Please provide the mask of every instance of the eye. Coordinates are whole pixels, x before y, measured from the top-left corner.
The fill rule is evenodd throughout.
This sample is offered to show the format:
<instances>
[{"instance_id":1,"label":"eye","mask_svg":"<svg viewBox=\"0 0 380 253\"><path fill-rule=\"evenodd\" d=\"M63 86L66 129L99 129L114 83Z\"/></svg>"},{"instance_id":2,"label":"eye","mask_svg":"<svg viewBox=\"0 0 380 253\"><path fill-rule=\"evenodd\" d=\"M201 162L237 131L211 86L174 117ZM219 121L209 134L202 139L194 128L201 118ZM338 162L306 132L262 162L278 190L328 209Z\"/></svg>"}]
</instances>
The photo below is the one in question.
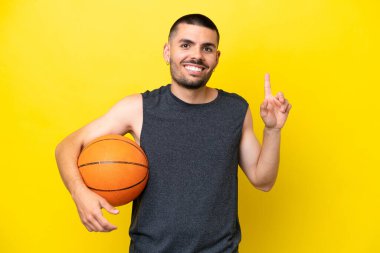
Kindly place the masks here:
<instances>
[{"instance_id":1,"label":"eye","mask_svg":"<svg viewBox=\"0 0 380 253\"><path fill-rule=\"evenodd\" d=\"M206 47L205 46L204 51L209 52L213 52L213 48L211 47Z\"/></svg>"},{"instance_id":2,"label":"eye","mask_svg":"<svg viewBox=\"0 0 380 253\"><path fill-rule=\"evenodd\" d=\"M181 48L185 48L186 49L190 47L190 45L188 43L184 43L180 45Z\"/></svg>"}]
</instances>

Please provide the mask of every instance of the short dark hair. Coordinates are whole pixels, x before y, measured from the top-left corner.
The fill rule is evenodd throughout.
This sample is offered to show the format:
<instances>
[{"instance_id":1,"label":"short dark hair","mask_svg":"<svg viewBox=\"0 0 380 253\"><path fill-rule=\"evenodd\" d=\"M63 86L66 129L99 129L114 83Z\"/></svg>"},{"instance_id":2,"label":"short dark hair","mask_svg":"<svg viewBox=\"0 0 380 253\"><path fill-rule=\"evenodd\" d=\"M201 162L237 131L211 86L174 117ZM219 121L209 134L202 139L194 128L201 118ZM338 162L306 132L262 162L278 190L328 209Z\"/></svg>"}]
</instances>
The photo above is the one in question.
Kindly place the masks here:
<instances>
[{"instance_id":1,"label":"short dark hair","mask_svg":"<svg viewBox=\"0 0 380 253\"><path fill-rule=\"evenodd\" d=\"M175 32L177 28L178 25L183 23L187 24L196 25L208 28L217 32L217 41L219 45L219 39L220 37L219 32L216 26L213 21L209 18L201 14L189 14L179 18L172 26L169 33L169 40Z\"/></svg>"}]
</instances>

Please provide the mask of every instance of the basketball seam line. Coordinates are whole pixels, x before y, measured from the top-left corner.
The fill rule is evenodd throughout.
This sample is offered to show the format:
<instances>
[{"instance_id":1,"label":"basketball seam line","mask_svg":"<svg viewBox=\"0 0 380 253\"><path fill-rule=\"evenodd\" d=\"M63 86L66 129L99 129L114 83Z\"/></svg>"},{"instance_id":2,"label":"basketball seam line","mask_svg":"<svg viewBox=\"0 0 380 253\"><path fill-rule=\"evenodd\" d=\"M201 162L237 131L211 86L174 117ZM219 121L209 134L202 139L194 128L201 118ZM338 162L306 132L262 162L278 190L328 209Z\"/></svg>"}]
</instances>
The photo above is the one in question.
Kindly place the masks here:
<instances>
[{"instance_id":1,"label":"basketball seam line","mask_svg":"<svg viewBox=\"0 0 380 253\"><path fill-rule=\"evenodd\" d=\"M124 140L122 140L115 138L106 138L108 139L103 139L96 141L85 147L84 148L82 151L82 152L89 147L94 144L98 142L109 140L115 140L124 142L135 147L145 158L147 160L146 154L143 151L142 153L141 147L138 146L134 144Z\"/></svg>"},{"instance_id":2,"label":"basketball seam line","mask_svg":"<svg viewBox=\"0 0 380 253\"><path fill-rule=\"evenodd\" d=\"M146 177L147 179L148 173L149 172L147 172L144 178L139 182L131 186L124 188L110 190L100 189L95 188L88 186L87 186L89 189L98 191L107 192L120 191L129 189L134 187L138 185L144 181L145 181Z\"/></svg>"},{"instance_id":3,"label":"basketball seam line","mask_svg":"<svg viewBox=\"0 0 380 253\"><path fill-rule=\"evenodd\" d=\"M143 164L131 162L123 161L98 161L96 162L92 162L79 165L78 168L84 167L87 166L95 165L100 164L130 164L139 166L147 168L149 167Z\"/></svg>"}]
</instances>

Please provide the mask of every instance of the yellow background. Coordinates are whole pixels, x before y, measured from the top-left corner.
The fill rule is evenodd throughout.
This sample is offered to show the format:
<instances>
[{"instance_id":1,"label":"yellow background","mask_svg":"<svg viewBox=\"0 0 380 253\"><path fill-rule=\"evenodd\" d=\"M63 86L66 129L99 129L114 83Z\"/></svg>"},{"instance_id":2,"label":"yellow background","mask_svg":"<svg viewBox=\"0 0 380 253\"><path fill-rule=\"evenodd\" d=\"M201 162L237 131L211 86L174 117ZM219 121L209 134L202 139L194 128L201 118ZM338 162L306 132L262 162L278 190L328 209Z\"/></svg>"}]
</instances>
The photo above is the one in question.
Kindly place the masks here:
<instances>
[{"instance_id":1,"label":"yellow background","mask_svg":"<svg viewBox=\"0 0 380 253\"><path fill-rule=\"evenodd\" d=\"M380 237L379 140L379 44L379 5L376 1L332 0L308 1L253 0L235 1L102 1L98 0L24 1L13 0L0 2L1 163L0 252L128 252L129 238L130 205L121 207L119 216L105 216L120 229L111 233L89 233L81 223L74 204L62 182L55 164L54 151L56 144L68 134L103 114L115 103L126 95L156 88L170 81L169 69L162 58L162 50L170 27L177 18L187 13L203 13L215 21L221 33L221 59L209 85L240 94L247 99L254 114L255 131L261 140L263 125L258 113L260 104L264 97L263 80L265 72L271 72L273 93L282 90L293 106L282 136L281 163L278 180L273 190L267 194L253 188L243 174L239 171L239 210L243 236L240 253L258 252L263 253L380 252Z\"/></svg>"}]
</instances>

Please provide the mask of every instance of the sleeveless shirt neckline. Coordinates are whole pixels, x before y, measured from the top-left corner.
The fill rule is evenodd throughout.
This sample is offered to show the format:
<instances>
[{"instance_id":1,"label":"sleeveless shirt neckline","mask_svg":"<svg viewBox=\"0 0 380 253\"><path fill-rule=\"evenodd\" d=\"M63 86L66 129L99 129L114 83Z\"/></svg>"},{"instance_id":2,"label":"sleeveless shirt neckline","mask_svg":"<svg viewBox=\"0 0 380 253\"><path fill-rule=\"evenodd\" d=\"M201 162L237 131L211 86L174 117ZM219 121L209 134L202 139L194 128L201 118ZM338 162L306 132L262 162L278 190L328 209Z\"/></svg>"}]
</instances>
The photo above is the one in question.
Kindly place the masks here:
<instances>
[{"instance_id":1,"label":"sleeveless shirt neckline","mask_svg":"<svg viewBox=\"0 0 380 253\"><path fill-rule=\"evenodd\" d=\"M168 91L169 93L172 98L177 102L182 105L189 107L201 107L208 106L214 104L220 99L221 95L221 90L217 88L216 87L217 93L217 97L213 100L209 102L205 103L195 103L197 104L188 103L182 100L173 94L171 90L171 84L169 84L167 85Z\"/></svg>"}]
</instances>

